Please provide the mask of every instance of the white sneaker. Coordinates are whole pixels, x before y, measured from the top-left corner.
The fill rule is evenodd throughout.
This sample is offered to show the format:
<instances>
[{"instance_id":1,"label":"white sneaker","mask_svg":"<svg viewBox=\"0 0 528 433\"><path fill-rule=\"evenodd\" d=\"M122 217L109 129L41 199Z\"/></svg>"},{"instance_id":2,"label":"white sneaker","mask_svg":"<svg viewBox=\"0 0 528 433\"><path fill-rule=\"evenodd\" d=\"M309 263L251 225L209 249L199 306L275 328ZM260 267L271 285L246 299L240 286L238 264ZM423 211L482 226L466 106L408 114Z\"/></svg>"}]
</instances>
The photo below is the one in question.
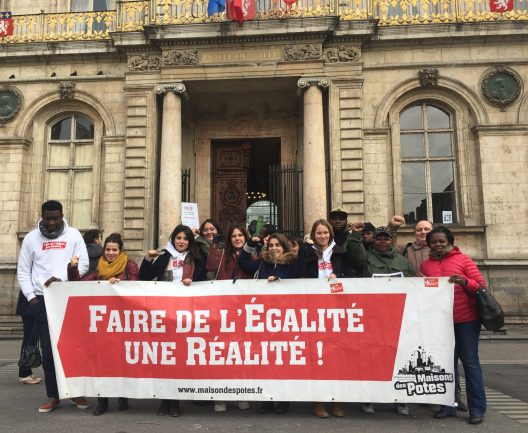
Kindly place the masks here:
<instances>
[{"instance_id":1,"label":"white sneaker","mask_svg":"<svg viewBox=\"0 0 528 433\"><path fill-rule=\"evenodd\" d=\"M250 408L250 406L249 402L245 401L240 401L236 403L238 404L237 405L240 410L246 410Z\"/></svg>"},{"instance_id":2,"label":"white sneaker","mask_svg":"<svg viewBox=\"0 0 528 433\"><path fill-rule=\"evenodd\" d=\"M374 414L375 412L374 407L372 403L365 403L363 404L362 405L362 409L363 413L368 414Z\"/></svg>"},{"instance_id":3,"label":"white sneaker","mask_svg":"<svg viewBox=\"0 0 528 433\"><path fill-rule=\"evenodd\" d=\"M395 410L398 415L407 416L409 415L409 409L407 405L407 404L396 403L394 404Z\"/></svg>"},{"instance_id":4,"label":"white sneaker","mask_svg":"<svg viewBox=\"0 0 528 433\"><path fill-rule=\"evenodd\" d=\"M226 412L227 410L227 404L224 402L215 402L214 405L214 411L217 412Z\"/></svg>"},{"instance_id":5,"label":"white sneaker","mask_svg":"<svg viewBox=\"0 0 528 433\"><path fill-rule=\"evenodd\" d=\"M18 378L18 382L20 383L27 384L39 384L42 380L42 378L36 377L33 374L23 378L21 377Z\"/></svg>"}]
</instances>

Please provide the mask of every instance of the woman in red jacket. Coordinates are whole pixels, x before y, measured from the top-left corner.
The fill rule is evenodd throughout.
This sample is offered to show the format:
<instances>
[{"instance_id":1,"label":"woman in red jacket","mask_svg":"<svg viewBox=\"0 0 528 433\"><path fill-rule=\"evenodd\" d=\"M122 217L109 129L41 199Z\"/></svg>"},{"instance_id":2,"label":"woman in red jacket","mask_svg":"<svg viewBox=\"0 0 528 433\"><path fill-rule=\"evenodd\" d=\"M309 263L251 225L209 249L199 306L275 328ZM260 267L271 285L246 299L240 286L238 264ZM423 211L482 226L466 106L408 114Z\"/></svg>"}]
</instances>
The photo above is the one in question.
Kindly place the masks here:
<instances>
[{"instance_id":1,"label":"woman in red jacket","mask_svg":"<svg viewBox=\"0 0 528 433\"><path fill-rule=\"evenodd\" d=\"M482 372L478 355L478 346L481 324L477 310L475 293L481 286L485 287L486 283L474 262L467 256L461 253L459 249L454 246L454 234L448 229L441 226L429 232L426 237L430 252L430 258L421 264L421 273L429 277L449 276L449 282L454 283L454 307L453 312L455 339L455 368L460 357L463 365L466 379L466 388L468 403L470 424L480 424L483 420L486 410L486 399ZM440 419L456 416L456 407L442 406L440 410L433 417Z\"/></svg>"},{"instance_id":2,"label":"woman in red jacket","mask_svg":"<svg viewBox=\"0 0 528 433\"><path fill-rule=\"evenodd\" d=\"M138 280L139 276L139 270L137 265L133 260L129 259L127 255L123 250L123 242L120 234L116 233L112 233L104 240L103 254L100 258L97 265L97 269L81 278L78 269L78 257L73 256L67 268L69 281L83 281L106 280L111 284L115 284L122 280ZM108 398L104 397L98 397L98 403L93 413L96 417L103 414L108 410ZM129 409L128 398L119 397L118 400L118 410L122 411Z\"/></svg>"}]
</instances>

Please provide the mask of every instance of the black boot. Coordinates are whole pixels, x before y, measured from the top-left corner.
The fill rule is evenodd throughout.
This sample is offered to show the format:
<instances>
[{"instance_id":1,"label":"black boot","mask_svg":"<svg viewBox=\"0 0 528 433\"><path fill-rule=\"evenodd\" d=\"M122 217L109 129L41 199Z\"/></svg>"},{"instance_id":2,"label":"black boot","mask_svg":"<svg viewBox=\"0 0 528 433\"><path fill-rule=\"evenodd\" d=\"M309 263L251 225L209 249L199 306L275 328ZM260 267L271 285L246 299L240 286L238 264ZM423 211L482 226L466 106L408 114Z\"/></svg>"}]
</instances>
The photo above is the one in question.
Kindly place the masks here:
<instances>
[{"instance_id":1,"label":"black boot","mask_svg":"<svg viewBox=\"0 0 528 433\"><path fill-rule=\"evenodd\" d=\"M170 407L169 412L172 417L179 417L181 413L180 409L179 400L171 400L170 403Z\"/></svg>"},{"instance_id":2,"label":"black boot","mask_svg":"<svg viewBox=\"0 0 528 433\"><path fill-rule=\"evenodd\" d=\"M119 397L118 400L118 410L121 411L125 411L129 409L128 398L123 398Z\"/></svg>"},{"instance_id":3,"label":"black boot","mask_svg":"<svg viewBox=\"0 0 528 433\"><path fill-rule=\"evenodd\" d=\"M95 416L99 416L105 413L108 409L108 398L99 397L97 405L93 412L94 417Z\"/></svg>"},{"instance_id":4,"label":"black boot","mask_svg":"<svg viewBox=\"0 0 528 433\"><path fill-rule=\"evenodd\" d=\"M280 414L284 414L288 411L290 403L288 402L279 402L275 408L275 413Z\"/></svg>"},{"instance_id":5,"label":"black boot","mask_svg":"<svg viewBox=\"0 0 528 433\"><path fill-rule=\"evenodd\" d=\"M269 401L264 401L261 405L257 410L257 413L262 414L264 414L272 412L274 410L274 406L273 402Z\"/></svg>"},{"instance_id":6,"label":"black boot","mask_svg":"<svg viewBox=\"0 0 528 433\"><path fill-rule=\"evenodd\" d=\"M169 413L170 405L170 400L161 400L160 405L157 411L157 415L161 416L166 415Z\"/></svg>"}]
</instances>

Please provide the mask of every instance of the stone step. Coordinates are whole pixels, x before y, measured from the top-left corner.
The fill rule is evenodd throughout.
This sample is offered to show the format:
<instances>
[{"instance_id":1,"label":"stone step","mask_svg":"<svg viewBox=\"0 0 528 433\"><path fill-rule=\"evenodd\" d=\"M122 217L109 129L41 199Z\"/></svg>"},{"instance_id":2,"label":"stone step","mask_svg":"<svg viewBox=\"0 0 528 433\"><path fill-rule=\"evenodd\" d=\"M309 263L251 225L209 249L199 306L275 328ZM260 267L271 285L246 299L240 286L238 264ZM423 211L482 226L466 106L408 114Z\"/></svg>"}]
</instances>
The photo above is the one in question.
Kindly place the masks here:
<instances>
[{"instance_id":1,"label":"stone step","mask_svg":"<svg viewBox=\"0 0 528 433\"><path fill-rule=\"evenodd\" d=\"M23 325L20 317L15 315L0 315L0 339L21 339L23 336Z\"/></svg>"}]
</instances>

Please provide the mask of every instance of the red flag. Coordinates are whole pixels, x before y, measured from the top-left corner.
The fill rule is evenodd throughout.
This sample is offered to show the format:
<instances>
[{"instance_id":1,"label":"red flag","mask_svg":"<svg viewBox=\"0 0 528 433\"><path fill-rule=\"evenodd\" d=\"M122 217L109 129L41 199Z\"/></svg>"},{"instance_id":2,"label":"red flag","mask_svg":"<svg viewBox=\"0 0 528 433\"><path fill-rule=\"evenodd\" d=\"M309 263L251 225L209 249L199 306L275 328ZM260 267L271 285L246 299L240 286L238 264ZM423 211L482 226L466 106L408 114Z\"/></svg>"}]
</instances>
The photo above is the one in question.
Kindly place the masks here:
<instances>
[{"instance_id":1,"label":"red flag","mask_svg":"<svg viewBox=\"0 0 528 433\"><path fill-rule=\"evenodd\" d=\"M12 16L11 12L0 12L0 37L11 36L13 33L13 25Z\"/></svg>"},{"instance_id":2,"label":"red flag","mask_svg":"<svg viewBox=\"0 0 528 433\"><path fill-rule=\"evenodd\" d=\"M501 13L503 12L512 11L514 6L514 0L490 0L490 11L493 12L497 12Z\"/></svg>"},{"instance_id":3,"label":"red flag","mask_svg":"<svg viewBox=\"0 0 528 433\"><path fill-rule=\"evenodd\" d=\"M295 2L296 4L298 0L283 0L283 2L287 4L288 6L292 6Z\"/></svg>"},{"instance_id":4,"label":"red flag","mask_svg":"<svg viewBox=\"0 0 528 433\"><path fill-rule=\"evenodd\" d=\"M254 19L256 15L256 0L227 0L227 16L228 20L232 20L236 21L241 22Z\"/></svg>"}]
</instances>

